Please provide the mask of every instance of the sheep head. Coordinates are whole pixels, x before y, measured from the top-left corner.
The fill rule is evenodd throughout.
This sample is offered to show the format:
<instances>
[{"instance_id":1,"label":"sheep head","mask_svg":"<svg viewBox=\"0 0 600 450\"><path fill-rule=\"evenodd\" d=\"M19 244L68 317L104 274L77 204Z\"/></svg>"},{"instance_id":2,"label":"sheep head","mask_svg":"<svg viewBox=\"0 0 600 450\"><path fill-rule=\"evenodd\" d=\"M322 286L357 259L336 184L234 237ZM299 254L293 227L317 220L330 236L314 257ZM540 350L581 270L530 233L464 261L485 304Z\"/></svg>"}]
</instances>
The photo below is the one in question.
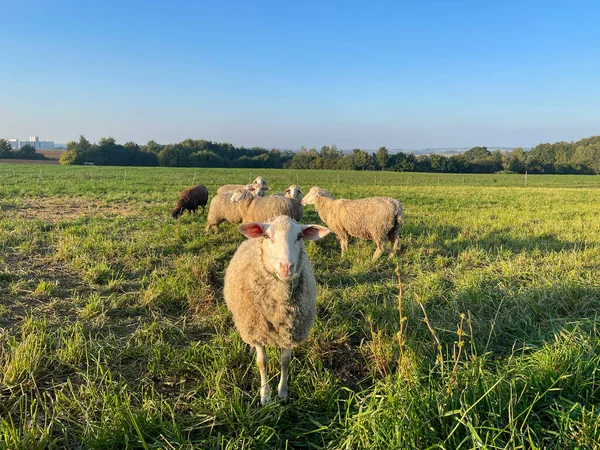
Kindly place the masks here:
<instances>
[{"instance_id":1,"label":"sheep head","mask_svg":"<svg viewBox=\"0 0 600 450\"><path fill-rule=\"evenodd\" d=\"M325 197L333 199L330 193L324 189L323 189L316 186L311 188L309 192L302 200L302 205L309 205L314 204L317 197Z\"/></svg>"},{"instance_id":2,"label":"sheep head","mask_svg":"<svg viewBox=\"0 0 600 450\"><path fill-rule=\"evenodd\" d=\"M254 180L253 185L257 187L266 187L267 184L263 177L259 176Z\"/></svg>"},{"instance_id":3,"label":"sheep head","mask_svg":"<svg viewBox=\"0 0 600 450\"><path fill-rule=\"evenodd\" d=\"M298 186L294 185L290 185L284 192L284 196L288 198L295 198L299 200L303 199L304 194L300 188Z\"/></svg>"},{"instance_id":4,"label":"sheep head","mask_svg":"<svg viewBox=\"0 0 600 450\"><path fill-rule=\"evenodd\" d=\"M261 238L263 264L268 271L276 275L280 280L285 281L293 279L297 274L301 250L304 248L304 240L317 240L326 236L330 231L327 227L316 225L303 225L286 216L279 216L268 222L264 223L254 222L240 225L239 231L250 239Z\"/></svg>"}]
</instances>

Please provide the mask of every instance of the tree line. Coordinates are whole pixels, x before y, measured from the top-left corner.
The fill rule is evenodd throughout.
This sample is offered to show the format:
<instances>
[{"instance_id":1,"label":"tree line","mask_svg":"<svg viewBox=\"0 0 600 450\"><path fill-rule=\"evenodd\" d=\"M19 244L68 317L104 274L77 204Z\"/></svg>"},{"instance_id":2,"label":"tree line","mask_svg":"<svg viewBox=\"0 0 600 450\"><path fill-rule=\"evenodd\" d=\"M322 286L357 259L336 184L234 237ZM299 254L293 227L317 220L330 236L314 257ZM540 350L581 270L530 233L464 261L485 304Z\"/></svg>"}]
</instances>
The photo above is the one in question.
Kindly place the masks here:
<instances>
[{"instance_id":1,"label":"tree line","mask_svg":"<svg viewBox=\"0 0 600 450\"><path fill-rule=\"evenodd\" d=\"M508 151L495 150L491 151L486 147L475 147L463 153L450 156L437 154L421 155L400 152L391 154L386 147L381 147L375 153L356 148L347 154L335 146L323 146L320 150L303 148L296 152L273 149L236 147L228 143L216 143L211 141L187 139L179 143L164 145L151 141L142 146L132 142L117 144L113 138L102 138L96 145L81 136L78 142L69 142L60 162L64 164L78 164L91 163L103 165L188 167L269 168L352 170L381 170L409 172L486 173L519 173L600 174L600 136L595 136L575 142L561 142L540 144L528 151L518 148Z\"/></svg>"},{"instance_id":2,"label":"tree line","mask_svg":"<svg viewBox=\"0 0 600 450\"><path fill-rule=\"evenodd\" d=\"M0 159L24 159L41 160L48 159L42 154L37 152L33 146L29 144L24 145L21 149L12 149L10 142L5 139L0 139Z\"/></svg>"}]
</instances>

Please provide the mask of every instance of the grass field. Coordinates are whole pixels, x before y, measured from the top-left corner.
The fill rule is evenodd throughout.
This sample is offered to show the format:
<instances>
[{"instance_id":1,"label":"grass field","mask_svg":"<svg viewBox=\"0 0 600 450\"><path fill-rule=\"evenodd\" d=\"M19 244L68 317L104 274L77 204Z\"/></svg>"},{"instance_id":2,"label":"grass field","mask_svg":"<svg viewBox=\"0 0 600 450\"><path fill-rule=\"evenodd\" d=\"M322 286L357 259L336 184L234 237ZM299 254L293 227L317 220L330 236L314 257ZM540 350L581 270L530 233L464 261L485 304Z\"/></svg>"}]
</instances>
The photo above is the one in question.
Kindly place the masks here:
<instances>
[{"instance_id":1,"label":"grass field","mask_svg":"<svg viewBox=\"0 0 600 450\"><path fill-rule=\"evenodd\" d=\"M461 175L316 171L74 167L0 164L0 448L21 449L54 448L169 448L251 448L438 449L505 448L592 449L600 446L600 176ZM261 174L277 192L293 182L305 189L317 184L347 199L382 194L400 199L405 208L406 222L401 232L402 252L398 257L371 262L374 243L351 241L349 253L342 258L334 235L307 246L318 282L317 319L309 340L295 351L291 367L289 402L258 406L259 377L253 358L235 330L220 293L227 262L243 239L234 225L225 224L218 235L204 236L205 217L186 215L176 222L168 215L181 189L193 184L205 184L213 193L220 184L252 181ZM269 375L278 377L277 351L269 349ZM304 222L321 223L313 207L307 207Z\"/></svg>"}]
</instances>

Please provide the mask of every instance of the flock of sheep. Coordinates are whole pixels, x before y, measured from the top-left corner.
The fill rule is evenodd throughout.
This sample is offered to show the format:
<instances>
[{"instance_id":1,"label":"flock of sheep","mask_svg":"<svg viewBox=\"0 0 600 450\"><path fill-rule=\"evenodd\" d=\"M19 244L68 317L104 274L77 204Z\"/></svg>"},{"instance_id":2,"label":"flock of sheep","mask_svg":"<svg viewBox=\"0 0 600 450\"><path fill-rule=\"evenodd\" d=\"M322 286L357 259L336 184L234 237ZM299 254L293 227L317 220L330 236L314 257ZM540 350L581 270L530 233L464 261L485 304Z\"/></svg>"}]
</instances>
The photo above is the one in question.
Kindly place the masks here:
<instances>
[{"instance_id":1,"label":"flock of sheep","mask_svg":"<svg viewBox=\"0 0 600 450\"><path fill-rule=\"evenodd\" d=\"M318 240L332 231L340 241L342 254L347 250L350 237L372 240L378 245L372 259L379 258L389 242L392 247L390 257L399 249L399 230L404 220L402 207L396 199L385 197L373 197L355 200L335 199L324 189L313 186L305 197L298 186L292 185L281 194L266 195L269 189L263 177L257 177L251 185L227 185L220 187L210 202L206 231L207 235L213 227L217 233L221 222L240 223L239 231L249 239L242 243L232 258L225 273L224 298L242 339L255 350L261 379L260 402L265 406L270 400L270 388L266 371L267 359L265 345L281 347L281 374L277 394L282 400L287 398L287 381L292 348L306 340L316 315L316 280L304 244L304 240ZM185 210L196 213L200 206L203 212L208 201L208 190L203 186L195 186L183 191L171 215L177 219ZM327 226L301 224L305 205L314 205L321 219Z\"/></svg>"}]
</instances>

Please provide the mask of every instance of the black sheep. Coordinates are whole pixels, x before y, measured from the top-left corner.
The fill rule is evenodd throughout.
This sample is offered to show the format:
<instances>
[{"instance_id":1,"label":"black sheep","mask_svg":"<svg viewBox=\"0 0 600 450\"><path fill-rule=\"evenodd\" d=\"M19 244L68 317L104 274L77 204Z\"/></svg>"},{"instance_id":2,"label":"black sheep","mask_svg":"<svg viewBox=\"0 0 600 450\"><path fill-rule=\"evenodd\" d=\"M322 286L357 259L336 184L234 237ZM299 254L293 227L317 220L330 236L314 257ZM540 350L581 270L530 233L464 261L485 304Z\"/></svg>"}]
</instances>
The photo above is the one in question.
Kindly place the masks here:
<instances>
[{"instance_id":1,"label":"black sheep","mask_svg":"<svg viewBox=\"0 0 600 450\"><path fill-rule=\"evenodd\" d=\"M196 214L199 206L202 206L202 212L203 214L208 200L208 191L206 187L202 185L194 186L187 189L182 192L177 202L175 207L172 211L172 217L176 218L183 214L186 209L191 213Z\"/></svg>"}]
</instances>

